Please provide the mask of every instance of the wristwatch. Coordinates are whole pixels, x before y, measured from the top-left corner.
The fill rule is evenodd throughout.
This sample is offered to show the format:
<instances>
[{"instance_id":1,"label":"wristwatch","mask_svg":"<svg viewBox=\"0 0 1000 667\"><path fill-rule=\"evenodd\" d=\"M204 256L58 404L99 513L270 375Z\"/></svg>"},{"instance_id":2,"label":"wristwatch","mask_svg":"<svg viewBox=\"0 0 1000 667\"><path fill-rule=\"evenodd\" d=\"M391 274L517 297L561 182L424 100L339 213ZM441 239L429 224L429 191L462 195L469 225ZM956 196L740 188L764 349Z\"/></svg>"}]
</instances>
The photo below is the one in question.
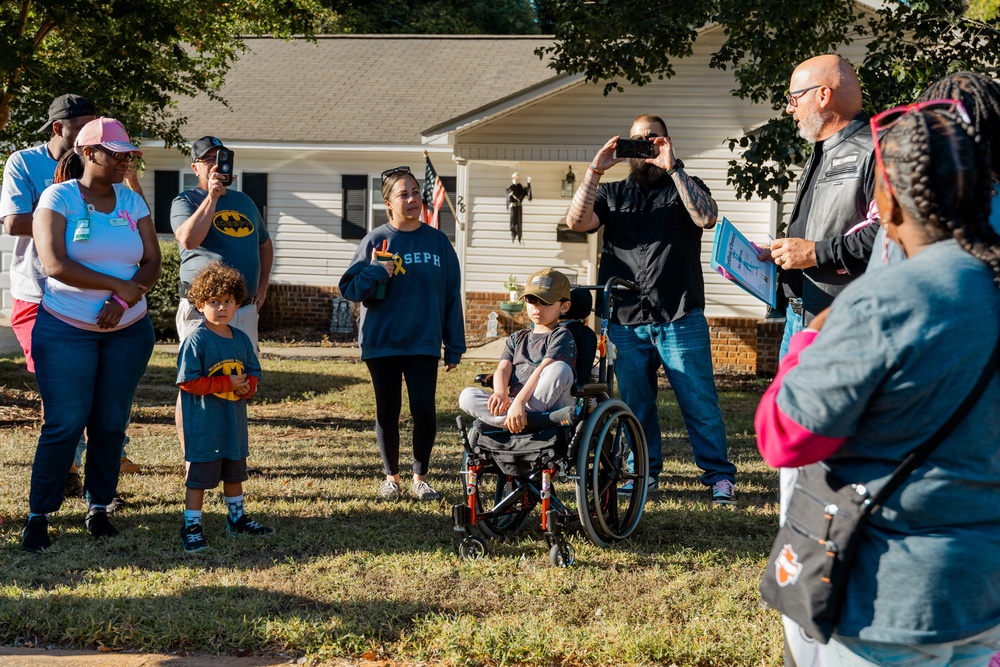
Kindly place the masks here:
<instances>
[{"instance_id":1,"label":"wristwatch","mask_svg":"<svg viewBox=\"0 0 1000 667\"><path fill-rule=\"evenodd\" d=\"M676 172L684 167L684 163L680 159L676 159L674 166L667 170L666 173L668 176L672 176Z\"/></svg>"}]
</instances>

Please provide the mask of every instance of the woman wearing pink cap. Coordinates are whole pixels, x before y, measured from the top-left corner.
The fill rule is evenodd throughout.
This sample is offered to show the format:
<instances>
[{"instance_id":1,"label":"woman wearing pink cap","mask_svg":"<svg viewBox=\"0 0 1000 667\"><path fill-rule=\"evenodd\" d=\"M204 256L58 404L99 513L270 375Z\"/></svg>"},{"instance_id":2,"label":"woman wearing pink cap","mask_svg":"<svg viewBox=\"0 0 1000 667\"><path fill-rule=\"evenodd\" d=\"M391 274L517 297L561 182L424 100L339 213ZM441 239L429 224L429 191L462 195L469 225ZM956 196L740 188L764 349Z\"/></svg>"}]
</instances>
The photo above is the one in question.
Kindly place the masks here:
<instances>
[{"instance_id":1,"label":"woman wearing pink cap","mask_svg":"<svg viewBox=\"0 0 1000 667\"><path fill-rule=\"evenodd\" d=\"M32 336L36 376L46 412L33 465L29 500L30 513L22 534L22 548L37 552L49 546L47 514L60 508L64 495L66 475L72 463L76 444L85 428L89 437L84 487L90 503L86 518L87 529L96 539L117 534L105 512L117 488L121 448L131 408L132 398L153 349L154 335L143 295L160 277L161 263L158 243L148 207L142 197L122 185L132 159L141 154L117 120L101 117L85 125L76 138L75 149L62 157L56 172L71 177L44 190L35 213L32 236L48 278Z\"/></svg>"}]
</instances>

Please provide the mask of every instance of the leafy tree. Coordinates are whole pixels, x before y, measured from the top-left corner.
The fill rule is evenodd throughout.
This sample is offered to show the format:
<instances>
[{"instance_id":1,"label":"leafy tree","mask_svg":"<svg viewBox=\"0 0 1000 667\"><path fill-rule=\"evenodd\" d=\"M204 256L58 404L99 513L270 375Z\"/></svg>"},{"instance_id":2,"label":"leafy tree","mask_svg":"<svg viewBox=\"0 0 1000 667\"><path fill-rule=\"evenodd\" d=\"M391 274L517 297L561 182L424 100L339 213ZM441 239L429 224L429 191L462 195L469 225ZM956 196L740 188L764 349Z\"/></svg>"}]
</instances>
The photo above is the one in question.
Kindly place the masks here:
<instances>
[{"instance_id":1,"label":"leafy tree","mask_svg":"<svg viewBox=\"0 0 1000 667\"><path fill-rule=\"evenodd\" d=\"M203 92L215 97L229 68L244 50L241 34L272 34L285 37L295 34L311 35L318 9L313 0L231 0L209 3L172 0L10 0L0 3L0 152L3 156L43 138L36 132L47 116L47 107L54 98L71 91L91 99L99 113L121 119L132 135L158 137L172 146L183 142L181 129L186 119L175 114L175 99Z\"/></svg>"},{"instance_id":2,"label":"leafy tree","mask_svg":"<svg viewBox=\"0 0 1000 667\"><path fill-rule=\"evenodd\" d=\"M827 53L860 38L870 39L863 63L858 63L868 112L912 101L932 82L950 73L965 70L995 72L1000 62L1000 24L997 0L974 0L971 7L961 0L888 0L881 9L864 11L865 5L849 0L675 0L665 3L660 0L595 0L583 4L575 0L552 0L548 3L555 29L556 45L538 50L540 55L551 54L558 72L584 72L590 81L605 83L605 94L621 89L622 79L638 86L674 75L673 60L690 55L699 27L713 23L722 24L727 39L711 58L711 67L732 71L736 80L735 97L772 104L776 117L753 133L729 139L729 149L741 151L741 159L730 161L729 180L743 199L755 195L779 199L793 177L788 167L803 160L811 148L800 138L790 117L783 113L789 77L796 64L812 56Z\"/></svg>"},{"instance_id":3,"label":"leafy tree","mask_svg":"<svg viewBox=\"0 0 1000 667\"><path fill-rule=\"evenodd\" d=\"M324 4L331 11L321 28L327 33L390 34L539 34L540 30L536 22L534 9L530 0L423 0L416 2L405 0L326 0Z\"/></svg>"}]
</instances>

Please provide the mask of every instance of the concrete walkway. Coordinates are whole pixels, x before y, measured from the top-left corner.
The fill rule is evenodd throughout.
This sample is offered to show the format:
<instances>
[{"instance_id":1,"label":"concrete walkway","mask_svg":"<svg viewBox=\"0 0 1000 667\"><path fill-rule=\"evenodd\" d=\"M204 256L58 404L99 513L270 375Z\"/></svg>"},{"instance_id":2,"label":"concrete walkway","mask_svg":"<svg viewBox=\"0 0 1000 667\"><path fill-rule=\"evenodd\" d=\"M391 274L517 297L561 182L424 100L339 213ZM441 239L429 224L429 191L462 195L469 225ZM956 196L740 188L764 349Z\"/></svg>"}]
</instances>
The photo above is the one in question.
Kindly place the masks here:
<instances>
[{"instance_id":1,"label":"concrete walkway","mask_svg":"<svg viewBox=\"0 0 1000 667\"><path fill-rule=\"evenodd\" d=\"M185 656L162 654L149 654L48 649L32 649L0 646L0 667L275 667L282 665L312 664L287 658L265 658L253 656L244 657L224 656Z\"/></svg>"}]
</instances>

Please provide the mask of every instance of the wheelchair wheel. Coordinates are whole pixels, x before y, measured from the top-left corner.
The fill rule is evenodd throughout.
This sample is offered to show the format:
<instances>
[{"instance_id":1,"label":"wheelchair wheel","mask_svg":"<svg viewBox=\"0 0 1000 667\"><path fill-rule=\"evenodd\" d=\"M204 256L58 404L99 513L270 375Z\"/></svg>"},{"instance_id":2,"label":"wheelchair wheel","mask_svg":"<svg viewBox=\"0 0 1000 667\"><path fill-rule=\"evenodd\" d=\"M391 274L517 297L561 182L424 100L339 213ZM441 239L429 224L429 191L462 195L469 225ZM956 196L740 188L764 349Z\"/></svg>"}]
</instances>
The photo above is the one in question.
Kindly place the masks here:
<instances>
[{"instance_id":1,"label":"wheelchair wheel","mask_svg":"<svg viewBox=\"0 0 1000 667\"><path fill-rule=\"evenodd\" d=\"M485 556L488 552L488 548L486 543L482 538L473 535L465 538L460 542L458 547L459 555L463 560L470 561L476 560Z\"/></svg>"},{"instance_id":2,"label":"wheelchair wheel","mask_svg":"<svg viewBox=\"0 0 1000 667\"><path fill-rule=\"evenodd\" d=\"M572 566L575 561L575 555L571 546L565 542L561 542L552 545L550 549L550 562L554 567L565 568Z\"/></svg>"},{"instance_id":3,"label":"wheelchair wheel","mask_svg":"<svg viewBox=\"0 0 1000 667\"><path fill-rule=\"evenodd\" d=\"M487 539L500 539L516 535L524 526L535 504L534 497L526 494L517 504L501 515L477 520L476 525ZM497 504L524 485L523 480L496 472L486 472L479 477L476 513L478 517L494 510ZM467 477L467 453L463 453L461 474L464 488Z\"/></svg>"},{"instance_id":4,"label":"wheelchair wheel","mask_svg":"<svg viewBox=\"0 0 1000 667\"><path fill-rule=\"evenodd\" d=\"M648 470L648 455L644 434L638 421L625 404L619 400L609 400L598 405L585 425L577 451L577 505L582 524L590 542L602 547L627 538L636 528L643 512L647 490L645 482ZM628 461L630 454L634 460L634 470L629 472ZM631 481L631 488L620 496L619 491Z\"/></svg>"}]
</instances>

